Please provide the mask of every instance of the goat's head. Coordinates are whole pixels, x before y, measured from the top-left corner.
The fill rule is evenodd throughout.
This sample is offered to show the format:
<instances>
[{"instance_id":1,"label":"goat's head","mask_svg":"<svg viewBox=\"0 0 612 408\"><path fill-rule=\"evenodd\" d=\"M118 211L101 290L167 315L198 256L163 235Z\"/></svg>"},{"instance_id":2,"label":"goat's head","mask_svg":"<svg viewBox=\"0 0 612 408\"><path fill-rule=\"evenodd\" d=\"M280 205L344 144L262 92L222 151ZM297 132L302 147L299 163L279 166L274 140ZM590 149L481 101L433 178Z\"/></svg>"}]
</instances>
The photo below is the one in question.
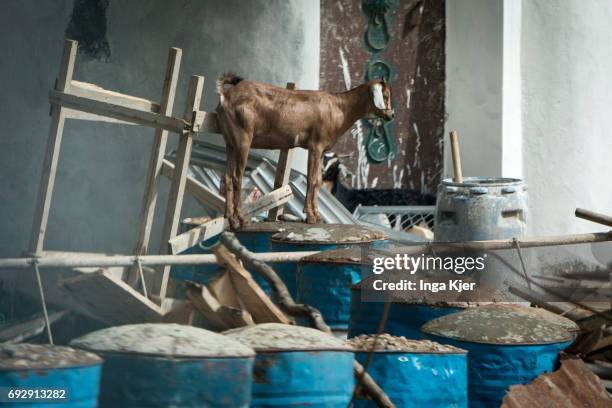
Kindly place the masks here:
<instances>
[{"instance_id":1,"label":"goat's head","mask_svg":"<svg viewBox=\"0 0 612 408\"><path fill-rule=\"evenodd\" d=\"M391 96L391 87L384 79L370 81L368 85L371 91L370 108L367 116L373 116L381 118L387 121L391 120L395 117L395 113L392 107Z\"/></svg>"}]
</instances>

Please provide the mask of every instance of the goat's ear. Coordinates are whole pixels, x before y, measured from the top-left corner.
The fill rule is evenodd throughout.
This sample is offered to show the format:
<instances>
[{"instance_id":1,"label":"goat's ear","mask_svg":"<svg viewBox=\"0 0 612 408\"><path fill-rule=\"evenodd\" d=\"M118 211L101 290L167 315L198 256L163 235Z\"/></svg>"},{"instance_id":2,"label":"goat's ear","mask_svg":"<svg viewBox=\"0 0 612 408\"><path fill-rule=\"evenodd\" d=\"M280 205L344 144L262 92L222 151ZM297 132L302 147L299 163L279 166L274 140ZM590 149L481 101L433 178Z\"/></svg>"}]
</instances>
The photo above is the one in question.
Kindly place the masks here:
<instances>
[{"instance_id":1,"label":"goat's ear","mask_svg":"<svg viewBox=\"0 0 612 408\"><path fill-rule=\"evenodd\" d=\"M387 109L386 108L386 107L383 95L383 88L382 84L378 83L376 83L371 86L371 89L373 98L373 102L376 108L383 110Z\"/></svg>"}]
</instances>

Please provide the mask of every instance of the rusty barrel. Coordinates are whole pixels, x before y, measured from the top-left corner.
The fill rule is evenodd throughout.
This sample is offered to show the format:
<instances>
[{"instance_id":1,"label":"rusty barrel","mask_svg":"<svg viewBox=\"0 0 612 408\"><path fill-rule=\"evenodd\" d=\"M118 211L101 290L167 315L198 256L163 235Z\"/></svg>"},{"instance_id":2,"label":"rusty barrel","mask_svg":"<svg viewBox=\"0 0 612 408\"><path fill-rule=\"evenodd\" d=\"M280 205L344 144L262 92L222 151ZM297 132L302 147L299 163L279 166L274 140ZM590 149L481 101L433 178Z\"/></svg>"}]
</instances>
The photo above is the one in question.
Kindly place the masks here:
<instances>
[{"instance_id":1,"label":"rusty barrel","mask_svg":"<svg viewBox=\"0 0 612 408\"><path fill-rule=\"evenodd\" d=\"M468 350L468 390L469 406L473 408L500 406L504 397L510 386L517 384L527 384L543 373L554 371L558 366L558 354L573 342L573 332L579 330L573 321L542 309L509 304L498 304L478 307L438 318L425 324L422 329L428 339Z\"/></svg>"},{"instance_id":2,"label":"rusty barrel","mask_svg":"<svg viewBox=\"0 0 612 408\"><path fill-rule=\"evenodd\" d=\"M294 223L289 225L285 230L273 235L271 239L271 252L317 251L322 251L355 246L360 247L373 245L384 241L386 237L383 233L375 229L353 224L314 224ZM291 294L295 299L297 292L297 266L296 262L275 263L274 268L289 289Z\"/></svg>"},{"instance_id":3,"label":"rusty barrel","mask_svg":"<svg viewBox=\"0 0 612 408\"><path fill-rule=\"evenodd\" d=\"M191 407L225 407L230 408L249 407L250 400L254 351L248 347L222 335L198 328L184 325L160 324L138 324L113 327L88 334L71 342L71 346L95 352L103 358L105 362L102 373L100 407L166 407L170 406Z\"/></svg>"},{"instance_id":4,"label":"rusty barrel","mask_svg":"<svg viewBox=\"0 0 612 408\"><path fill-rule=\"evenodd\" d=\"M365 278L351 288L350 311L348 338L377 332L383 312L385 299L389 302L389 312L385 326L384 331L395 336L403 336L409 339L419 339L423 337L421 327L426 323L437 318L466 309L488 304L508 301L507 295L485 285L476 286L478 290L460 293L452 292L444 292L432 293L428 291L396 291L379 295L374 289L377 280L383 279L378 275L373 275ZM426 282L440 282L449 279L449 275L439 274L421 279ZM390 282L405 278L405 273L390 272L384 279ZM468 281L469 277L462 280Z\"/></svg>"},{"instance_id":5,"label":"rusty barrel","mask_svg":"<svg viewBox=\"0 0 612 408\"><path fill-rule=\"evenodd\" d=\"M518 238L524 236L526 229L528 197L527 186L521 179L498 178L466 177L462 183L457 183L450 179L443 180L438 189L436 208L434 235L435 240L439 242L468 241Z\"/></svg>"},{"instance_id":6,"label":"rusty barrel","mask_svg":"<svg viewBox=\"0 0 612 408\"><path fill-rule=\"evenodd\" d=\"M2 344L0 348L0 407L55 407L62 408L76 407L83 408L96 407L99 393L102 359L92 353L67 347L48 345L22 344Z\"/></svg>"},{"instance_id":7,"label":"rusty barrel","mask_svg":"<svg viewBox=\"0 0 612 408\"><path fill-rule=\"evenodd\" d=\"M373 350L368 368L368 372L394 403L397 408L418 407L446 407L467 408L467 351L458 348L425 340L411 340L386 334L382 334L377 337L373 335L362 335L347 342L355 351L355 359L365 365L369 355ZM355 408L373 408L377 406L373 401L358 394L354 403Z\"/></svg>"},{"instance_id":8,"label":"rusty barrel","mask_svg":"<svg viewBox=\"0 0 612 408\"><path fill-rule=\"evenodd\" d=\"M268 323L226 331L225 335L257 351L254 369L251 407L307 407L346 408L350 402L354 385L352 349L347 346L340 340L326 333L310 328L272 323Z\"/></svg>"}]
</instances>

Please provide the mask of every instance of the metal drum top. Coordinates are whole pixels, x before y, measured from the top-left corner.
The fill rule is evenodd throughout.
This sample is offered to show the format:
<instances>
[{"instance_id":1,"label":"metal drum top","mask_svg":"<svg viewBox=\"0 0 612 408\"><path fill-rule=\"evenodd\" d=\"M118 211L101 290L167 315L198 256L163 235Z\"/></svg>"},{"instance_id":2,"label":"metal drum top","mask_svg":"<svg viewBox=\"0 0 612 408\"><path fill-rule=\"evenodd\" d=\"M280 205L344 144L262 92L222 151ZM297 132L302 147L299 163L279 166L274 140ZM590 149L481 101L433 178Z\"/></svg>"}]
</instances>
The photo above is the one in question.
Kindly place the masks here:
<instances>
[{"instance_id":1,"label":"metal drum top","mask_svg":"<svg viewBox=\"0 0 612 408\"><path fill-rule=\"evenodd\" d=\"M524 185L524 181L520 179L510 178L498 178L468 177L464 177L462 183L455 182L451 179L443 179L442 184L446 186L464 187L468 188L475 187L500 187L513 186L518 187Z\"/></svg>"},{"instance_id":2,"label":"metal drum top","mask_svg":"<svg viewBox=\"0 0 612 408\"><path fill-rule=\"evenodd\" d=\"M11 370L9 371L26 370L39 370L78 367L102 364L102 359L93 353L68 347L48 345L24 344L4 344L0 346L0 371Z\"/></svg>"},{"instance_id":3,"label":"metal drum top","mask_svg":"<svg viewBox=\"0 0 612 408\"><path fill-rule=\"evenodd\" d=\"M346 341L346 344L357 352L370 352L399 353L422 354L466 354L467 351L451 345L447 345L428 340L417 340L407 339L401 336L395 336L385 333L377 336L373 334L366 334L355 337Z\"/></svg>"},{"instance_id":4,"label":"metal drum top","mask_svg":"<svg viewBox=\"0 0 612 408\"><path fill-rule=\"evenodd\" d=\"M366 251L363 247L353 245L353 246L322 251L300 259L299 263L318 263L341 264L370 265L373 263L372 259L377 256L391 256L387 250L376 249L368 248Z\"/></svg>"},{"instance_id":5,"label":"metal drum top","mask_svg":"<svg viewBox=\"0 0 612 408\"><path fill-rule=\"evenodd\" d=\"M268 221L261 222L253 222L242 226L237 230L233 232L240 233L275 233L282 232L297 223L277 221L272 222Z\"/></svg>"},{"instance_id":6,"label":"metal drum top","mask_svg":"<svg viewBox=\"0 0 612 408\"><path fill-rule=\"evenodd\" d=\"M72 341L71 345L80 348L93 351L123 353L129 353L153 356L188 358L251 357L255 355L254 351L245 345L220 334L203 329L184 325L158 323L160 324L140 324L112 327L94 332Z\"/></svg>"},{"instance_id":7,"label":"metal drum top","mask_svg":"<svg viewBox=\"0 0 612 408\"><path fill-rule=\"evenodd\" d=\"M545 310L509 304L493 304L475 308L469 309L433 320L427 323L422 327L422 331L428 334L462 341L478 343L502 345L536 345L566 342L572 340L573 336L571 332L579 330L576 324L568 319Z\"/></svg>"},{"instance_id":8,"label":"metal drum top","mask_svg":"<svg viewBox=\"0 0 612 408\"><path fill-rule=\"evenodd\" d=\"M276 323L266 323L253 326L248 326L227 331L222 334L250 347L258 352L308 351L342 351L351 352L354 351L341 340L331 335L315 329L300 326L296 326Z\"/></svg>"},{"instance_id":9,"label":"metal drum top","mask_svg":"<svg viewBox=\"0 0 612 408\"><path fill-rule=\"evenodd\" d=\"M358 225L350 224L319 224L289 223L286 229L272 236L272 242L281 242L303 244L357 244L383 240L386 239L385 234L378 230Z\"/></svg>"}]
</instances>

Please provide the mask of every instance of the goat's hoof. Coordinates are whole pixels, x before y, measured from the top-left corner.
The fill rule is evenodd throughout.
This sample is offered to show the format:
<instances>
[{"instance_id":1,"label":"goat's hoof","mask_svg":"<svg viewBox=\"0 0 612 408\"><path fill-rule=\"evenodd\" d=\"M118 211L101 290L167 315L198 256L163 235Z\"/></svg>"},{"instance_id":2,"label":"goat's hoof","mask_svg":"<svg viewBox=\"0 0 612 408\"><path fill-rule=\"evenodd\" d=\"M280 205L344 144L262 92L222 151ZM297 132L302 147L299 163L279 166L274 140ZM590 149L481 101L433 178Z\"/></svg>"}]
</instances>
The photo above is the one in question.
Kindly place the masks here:
<instances>
[{"instance_id":1,"label":"goat's hoof","mask_svg":"<svg viewBox=\"0 0 612 408\"><path fill-rule=\"evenodd\" d=\"M250 224L250 218L246 217L242 215L238 215L238 219L241 226L245 226Z\"/></svg>"},{"instance_id":2,"label":"goat's hoof","mask_svg":"<svg viewBox=\"0 0 612 408\"><path fill-rule=\"evenodd\" d=\"M306 219L306 223L311 224L316 224L318 222L316 216L314 215L307 215Z\"/></svg>"},{"instance_id":3,"label":"goat's hoof","mask_svg":"<svg viewBox=\"0 0 612 408\"><path fill-rule=\"evenodd\" d=\"M228 219L231 231L232 230L236 230L240 229L241 225L239 219L235 217L233 217Z\"/></svg>"}]
</instances>

